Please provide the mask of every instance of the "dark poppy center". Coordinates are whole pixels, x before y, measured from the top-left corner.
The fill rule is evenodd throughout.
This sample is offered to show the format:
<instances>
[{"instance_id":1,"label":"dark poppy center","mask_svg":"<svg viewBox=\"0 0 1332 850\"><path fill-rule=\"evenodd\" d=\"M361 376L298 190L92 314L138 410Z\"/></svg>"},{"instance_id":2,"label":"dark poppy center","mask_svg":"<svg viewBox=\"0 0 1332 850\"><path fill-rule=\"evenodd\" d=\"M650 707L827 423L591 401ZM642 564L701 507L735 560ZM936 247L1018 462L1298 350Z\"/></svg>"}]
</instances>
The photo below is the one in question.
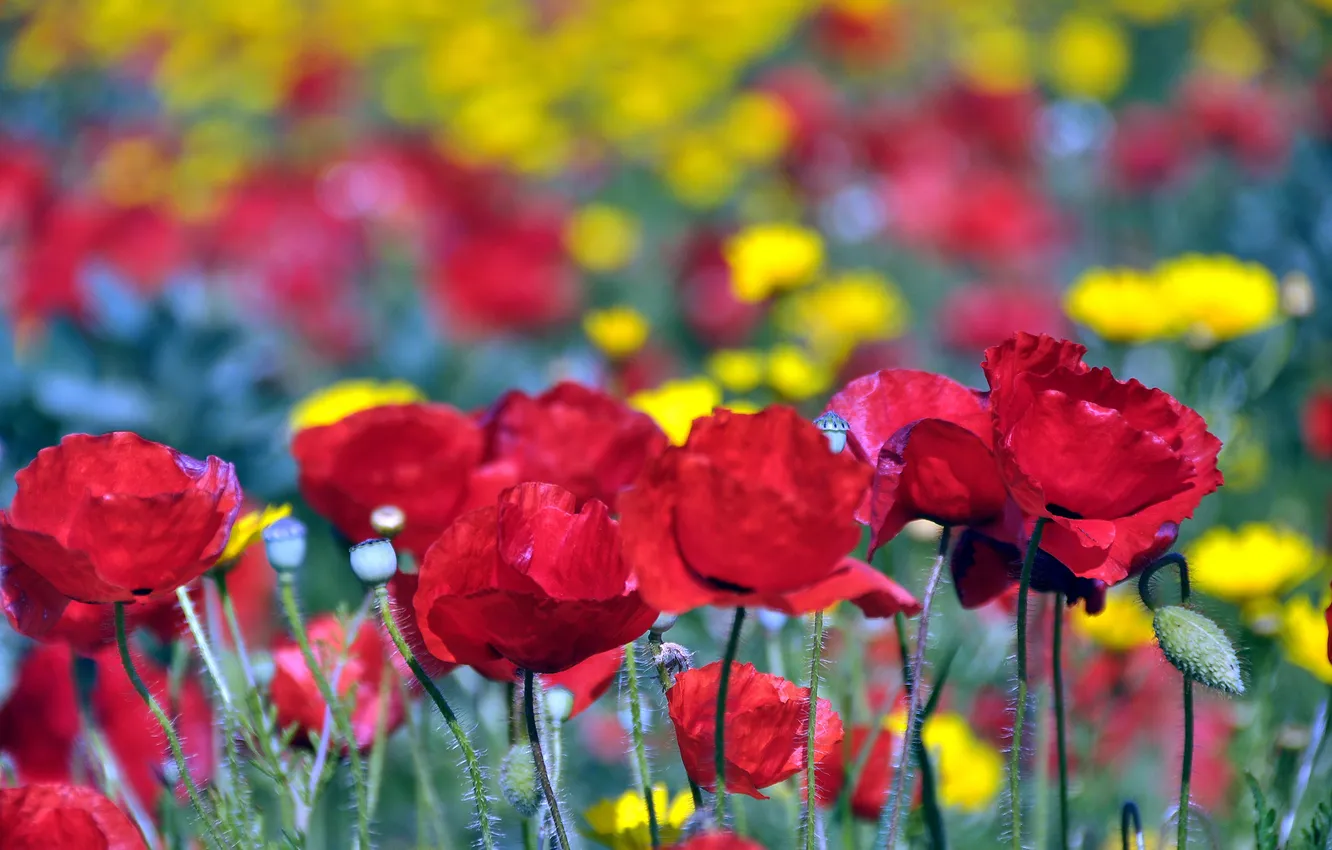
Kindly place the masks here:
<instances>
[{"instance_id":1,"label":"dark poppy center","mask_svg":"<svg viewBox=\"0 0 1332 850\"><path fill-rule=\"evenodd\" d=\"M1083 519L1084 517L1079 513L1063 507L1054 503L1047 503L1046 509L1051 515L1063 518L1074 519Z\"/></svg>"},{"instance_id":2,"label":"dark poppy center","mask_svg":"<svg viewBox=\"0 0 1332 850\"><path fill-rule=\"evenodd\" d=\"M150 595L153 591L149 588L131 589L131 594L138 597L144 597Z\"/></svg>"}]
</instances>

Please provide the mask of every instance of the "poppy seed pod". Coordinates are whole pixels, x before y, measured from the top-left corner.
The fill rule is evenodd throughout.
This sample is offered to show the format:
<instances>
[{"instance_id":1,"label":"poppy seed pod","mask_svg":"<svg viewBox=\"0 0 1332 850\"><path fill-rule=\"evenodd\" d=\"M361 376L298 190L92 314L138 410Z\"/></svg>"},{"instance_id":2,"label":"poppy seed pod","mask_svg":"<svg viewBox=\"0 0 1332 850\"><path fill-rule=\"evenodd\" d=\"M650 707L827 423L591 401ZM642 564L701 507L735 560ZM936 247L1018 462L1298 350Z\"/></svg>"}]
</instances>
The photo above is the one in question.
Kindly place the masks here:
<instances>
[{"instance_id":1,"label":"poppy seed pod","mask_svg":"<svg viewBox=\"0 0 1332 850\"><path fill-rule=\"evenodd\" d=\"M1224 631L1207 617L1195 611L1179 606L1165 606L1154 612L1153 627L1160 647L1167 660L1184 675L1204 685L1231 695L1241 695L1244 690L1239 661L1233 646Z\"/></svg>"},{"instance_id":2,"label":"poppy seed pod","mask_svg":"<svg viewBox=\"0 0 1332 850\"><path fill-rule=\"evenodd\" d=\"M397 554L390 540L383 538L377 538L354 545L349 550L349 559L353 571L364 584L377 585L387 582L397 571Z\"/></svg>"},{"instance_id":3,"label":"poppy seed pod","mask_svg":"<svg viewBox=\"0 0 1332 850\"><path fill-rule=\"evenodd\" d=\"M262 534L269 563L279 573L291 572L299 568L305 560L307 545L307 532L305 524L293 517L287 517L266 528Z\"/></svg>"},{"instance_id":4,"label":"poppy seed pod","mask_svg":"<svg viewBox=\"0 0 1332 850\"><path fill-rule=\"evenodd\" d=\"M400 508L394 505L381 505L372 511L370 521L372 528L383 537L391 539L401 532L405 526L406 518L405 512Z\"/></svg>"},{"instance_id":5,"label":"poppy seed pod","mask_svg":"<svg viewBox=\"0 0 1332 850\"><path fill-rule=\"evenodd\" d=\"M675 643L661 643L654 662L667 671L673 683L674 677L692 668L692 654L682 645Z\"/></svg>"},{"instance_id":6,"label":"poppy seed pod","mask_svg":"<svg viewBox=\"0 0 1332 850\"><path fill-rule=\"evenodd\" d=\"M501 763L500 772L500 785L504 797L523 818L533 817L539 809L542 799L542 792L537 781L532 750L529 744L517 744L512 746Z\"/></svg>"},{"instance_id":7,"label":"poppy seed pod","mask_svg":"<svg viewBox=\"0 0 1332 850\"><path fill-rule=\"evenodd\" d=\"M651 632L658 635L663 634L671 629L678 620L678 615L665 613L660 614L650 629Z\"/></svg>"},{"instance_id":8,"label":"poppy seed pod","mask_svg":"<svg viewBox=\"0 0 1332 850\"><path fill-rule=\"evenodd\" d=\"M574 694L568 689L562 686L554 686L545 691L545 703L548 714L560 723L566 722L572 715L575 699Z\"/></svg>"},{"instance_id":9,"label":"poppy seed pod","mask_svg":"<svg viewBox=\"0 0 1332 850\"><path fill-rule=\"evenodd\" d=\"M815 419L814 423L828 440L829 446L833 453L841 453L847 445L847 436L850 430L850 425L847 420L834 411L828 411Z\"/></svg>"}]
</instances>

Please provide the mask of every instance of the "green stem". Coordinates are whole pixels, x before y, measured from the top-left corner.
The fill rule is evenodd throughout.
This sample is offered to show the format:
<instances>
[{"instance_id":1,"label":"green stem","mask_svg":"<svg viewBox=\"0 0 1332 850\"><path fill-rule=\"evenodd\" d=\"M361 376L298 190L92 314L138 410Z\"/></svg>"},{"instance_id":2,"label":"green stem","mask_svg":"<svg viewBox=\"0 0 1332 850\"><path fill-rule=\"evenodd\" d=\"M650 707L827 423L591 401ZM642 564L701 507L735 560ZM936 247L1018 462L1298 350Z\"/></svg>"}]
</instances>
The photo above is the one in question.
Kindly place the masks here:
<instances>
[{"instance_id":1,"label":"green stem","mask_svg":"<svg viewBox=\"0 0 1332 850\"><path fill-rule=\"evenodd\" d=\"M1059 847L1063 850L1069 850L1069 789L1066 726L1062 664L1062 635L1064 615L1064 595L1056 591L1054 597L1054 616L1052 642L1052 676L1054 692L1054 707L1056 726L1059 784Z\"/></svg>"},{"instance_id":2,"label":"green stem","mask_svg":"<svg viewBox=\"0 0 1332 850\"><path fill-rule=\"evenodd\" d=\"M255 674L232 598L229 593L226 572L215 572L213 576L224 618L231 635L234 647L242 668L247 688L252 692L258 693L257 678Z\"/></svg>"},{"instance_id":3,"label":"green stem","mask_svg":"<svg viewBox=\"0 0 1332 850\"><path fill-rule=\"evenodd\" d=\"M1009 770L1010 812L1010 830L1013 850L1022 850L1022 811L1020 777L1020 770L1023 724L1025 719L1028 690L1027 659L1027 622L1028 594L1034 562L1047 518L1041 517L1036 520L1024 558L1019 584L1017 604L1017 666L1018 682Z\"/></svg>"},{"instance_id":4,"label":"green stem","mask_svg":"<svg viewBox=\"0 0 1332 850\"><path fill-rule=\"evenodd\" d=\"M661 841L650 773L650 767L646 752L641 714L641 704L639 691L636 654L636 644L630 643L625 648L625 658L628 693L634 747L640 782L643 790L648 819L649 835L652 849L660 847Z\"/></svg>"},{"instance_id":5,"label":"green stem","mask_svg":"<svg viewBox=\"0 0 1332 850\"><path fill-rule=\"evenodd\" d=\"M370 836L368 794L361 755L346 709L338 695L333 690L318 660L313 653L294 593L294 576L283 571L279 576L280 596L290 628L299 645L306 664L326 705L331 709L335 728L346 744L352 775L354 796L356 803L359 844L362 850L368 850L372 846Z\"/></svg>"},{"instance_id":6,"label":"green stem","mask_svg":"<svg viewBox=\"0 0 1332 850\"><path fill-rule=\"evenodd\" d=\"M566 850L571 847L559 808L558 801L550 777L542 750L536 716L534 691L538 687L532 670L524 670L524 709L528 733L536 771L545 797L561 850Z\"/></svg>"},{"instance_id":7,"label":"green stem","mask_svg":"<svg viewBox=\"0 0 1332 850\"><path fill-rule=\"evenodd\" d=\"M648 635L648 641L652 654L657 661L655 666L663 694L672 686L670 672L662 660L662 646L663 642L660 632L650 631ZM687 777L690 788L695 810L700 812L703 807L703 799L701 789L692 777Z\"/></svg>"},{"instance_id":8,"label":"green stem","mask_svg":"<svg viewBox=\"0 0 1332 850\"><path fill-rule=\"evenodd\" d=\"M379 687L376 720L372 748L369 759L368 778L368 801L372 818L377 808L379 793L382 783L388 733L387 724L389 712L389 694L391 679L388 675L381 675Z\"/></svg>"},{"instance_id":9,"label":"green stem","mask_svg":"<svg viewBox=\"0 0 1332 850\"><path fill-rule=\"evenodd\" d=\"M229 713L233 710L231 694L220 668L186 587L177 588L176 594L180 608L184 615L197 649L221 699L225 711Z\"/></svg>"},{"instance_id":10,"label":"green stem","mask_svg":"<svg viewBox=\"0 0 1332 850\"><path fill-rule=\"evenodd\" d=\"M114 605L114 616L116 639L122 664L134 688L156 719L167 738L178 771L186 788L190 801L213 841L219 847L226 846L216 831L213 817L203 802L199 790L190 773L179 738L170 719L137 672L130 653L125 624L125 603L117 601Z\"/></svg>"},{"instance_id":11,"label":"green stem","mask_svg":"<svg viewBox=\"0 0 1332 850\"><path fill-rule=\"evenodd\" d=\"M817 812L816 789L816 733L819 673L823 647L824 627L824 610L818 610L814 615L811 655L806 738L806 796L803 816L804 850L814 850L816 843L816 826Z\"/></svg>"},{"instance_id":12,"label":"green stem","mask_svg":"<svg viewBox=\"0 0 1332 850\"><path fill-rule=\"evenodd\" d=\"M1188 819L1190 803L1190 787L1194 740L1194 713L1192 680L1186 674L1183 678L1184 740L1181 771L1180 796L1178 817L1177 850L1186 850L1188 836Z\"/></svg>"},{"instance_id":13,"label":"green stem","mask_svg":"<svg viewBox=\"0 0 1332 850\"><path fill-rule=\"evenodd\" d=\"M738 646L745 615L745 608L741 606L736 608L721 668L718 687L715 732L715 765L716 779L714 805L714 816L719 827L725 825L726 805L725 776L725 715L731 668L738 651Z\"/></svg>"},{"instance_id":14,"label":"green stem","mask_svg":"<svg viewBox=\"0 0 1332 850\"><path fill-rule=\"evenodd\" d=\"M474 799L483 848L493 850L494 844L489 806L479 760L461 724L442 693L415 657L405 640L392 614L386 586L382 584L375 587L374 596L382 620L396 647L422 686L432 698L462 751L473 788Z\"/></svg>"}]
</instances>

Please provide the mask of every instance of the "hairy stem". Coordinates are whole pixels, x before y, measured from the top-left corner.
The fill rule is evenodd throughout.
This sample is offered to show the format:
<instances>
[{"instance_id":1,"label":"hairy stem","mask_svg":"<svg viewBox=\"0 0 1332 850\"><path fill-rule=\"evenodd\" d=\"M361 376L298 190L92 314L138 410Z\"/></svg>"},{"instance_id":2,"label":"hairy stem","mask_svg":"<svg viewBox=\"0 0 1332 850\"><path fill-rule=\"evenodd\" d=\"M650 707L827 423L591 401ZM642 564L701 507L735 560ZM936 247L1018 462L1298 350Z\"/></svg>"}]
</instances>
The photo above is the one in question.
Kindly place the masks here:
<instances>
[{"instance_id":1,"label":"hairy stem","mask_svg":"<svg viewBox=\"0 0 1332 850\"><path fill-rule=\"evenodd\" d=\"M1021 754L1023 729L1028 693L1027 652L1027 624L1028 594L1032 570L1039 548L1040 541L1047 519L1041 516L1036 521L1025 554L1020 577L1017 602L1017 666L1018 682L1009 770L1010 814L1010 830L1013 850L1022 850Z\"/></svg>"},{"instance_id":2,"label":"hairy stem","mask_svg":"<svg viewBox=\"0 0 1332 850\"><path fill-rule=\"evenodd\" d=\"M661 840L652 787L649 762L647 757L643 731L636 656L636 644L630 643L625 648L625 658L629 705L636 762L648 817L649 837L653 849L660 847Z\"/></svg>"},{"instance_id":3,"label":"hairy stem","mask_svg":"<svg viewBox=\"0 0 1332 850\"><path fill-rule=\"evenodd\" d=\"M816 733L819 672L823 648L824 626L824 612L820 610L815 612L813 626L813 640L811 648L810 673L806 738L806 796L803 815L804 850L814 850L816 843Z\"/></svg>"},{"instance_id":4,"label":"hairy stem","mask_svg":"<svg viewBox=\"0 0 1332 850\"><path fill-rule=\"evenodd\" d=\"M524 670L524 711L535 767L558 839L560 850L568 850L570 846L554 789L550 777L542 750L536 715L534 691L538 687L532 670Z\"/></svg>"},{"instance_id":5,"label":"hairy stem","mask_svg":"<svg viewBox=\"0 0 1332 850\"><path fill-rule=\"evenodd\" d=\"M1059 784L1059 847L1063 850L1068 850L1070 822L1069 817L1069 787L1066 724L1062 662L1062 634L1065 609L1063 593L1054 594L1054 614L1052 644L1052 676L1054 692L1054 703Z\"/></svg>"},{"instance_id":6,"label":"hairy stem","mask_svg":"<svg viewBox=\"0 0 1332 850\"><path fill-rule=\"evenodd\" d=\"M719 826L724 826L726 811L725 770L725 716L731 668L738 651L739 641L746 611L744 607L736 607L729 636L722 661L717 698L717 708L715 730L715 766L716 778L714 806L714 816Z\"/></svg>"},{"instance_id":7,"label":"hairy stem","mask_svg":"<svg viewBox=\"0 0 1332 850\"><path fill-rule=\"evenodd\" d=\"M1193 682L1186 674L1183 678L1184 741L1181 770L1180 797L1177 824L1177 849L1183 850L1187 847L1188 831L1188 820L1190 805L1190 790L1194 740Z\"/></svg>"}]
</instances>

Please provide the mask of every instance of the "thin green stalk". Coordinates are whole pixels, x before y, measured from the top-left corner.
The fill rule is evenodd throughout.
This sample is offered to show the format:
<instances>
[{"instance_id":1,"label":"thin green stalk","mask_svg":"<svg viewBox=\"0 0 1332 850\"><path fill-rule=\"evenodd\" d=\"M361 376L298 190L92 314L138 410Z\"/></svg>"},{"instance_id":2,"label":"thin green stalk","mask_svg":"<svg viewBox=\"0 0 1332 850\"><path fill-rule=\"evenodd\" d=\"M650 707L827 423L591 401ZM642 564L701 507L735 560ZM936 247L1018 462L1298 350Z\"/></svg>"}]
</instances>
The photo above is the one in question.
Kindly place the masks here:
<instances>
[{"instance_id":1,"label":"thin green stalk","mask_svg":"<svg viewBox=\"0 0 1332 850\"><path fill-rule=\"evenodd\" d=\"M1185 674L1183 678L1184 741L1181 771L1180 798L1178 815L1177 846L1178 850L1186 850L1188 837L1188 820L1190 805L1190 788L1194 740L1194 725L1193 684L1191 678Z\"/></svg>"},{"instance_id":2,"label":"thin green stalk","mask_svg":"<svg viewBox=\"0 0 1332 850\"><path fill-rule=\"evenodd\" d=\"M660 847L661 840L650 773L650 766L647 756L642 723L635 642L625 646L625 659L629 704L634 748L640 783L642 787L648 818L649 835L652 849Z\"/></svg>"},{"instance_id":3,"label":"thin green stalk","mask_svg":"<svg viewBox=\"0 0 1332 850\"><path fill-rule=\"evenodd\" d=\"M220 847L227 846L217 833L212 815L204 803L198 788L191 776L179 738L170 719L145 684L135 668L129 649L125 621L125 603L117 601L114 605L114 616L116 639L122 664L134 688L156 719L167 738L172 755L194 809L216 846Z\"/></svg>"},{"instance_id":4,"label":"thin green stalk","mask_svg":"<svg viewBox=\"0 0 1332 850\"><path fill-rule=\"evenodd\" d=\"M524 670L524 709L528 733L535 767L558 839L561 850L566 850L571 847L559 808L558 801L550 777L542 750L536 715L534 692L538 685L531 670Z\"/></svg>"},{"instance_id":5,"label":"thin green stalk","mask_svg":"<svg viewBox=\"0 0 1332 850\"><path fill-rule=\"evenodd\" d=\"M662 646L663 642L660 632L650 631L648 635L648 641L650 649L656 662L655 666L663 694L668 691L672 684L669 671L662 660ZM703 807L703 799L701 789L692 777L687 777L695 810L700 812Z\"/></svg>"},{"instance_id":6,"label":"thin green stalk","mask_svg":"<svg viewBox=\"0 0 1332 850\"><path fill-rule=\"evenodd\" d=\"M299 645L306 664L326 705L331 709L335 728L346 744L351 769L356 807L359 844L362 850L368 850L371 846L368 797L363 765L356 739L346 709L338 695L334 692L318 660L313 653L294 593L294 576L282 571L279 575L280 596L290 628Z\"/></svg>"},{"instance_id":7,"label":"thin green stalk","mask_svg":"<svg viewBox=\"0 0 1332 850\"><path fill-rule=\"evenodd\" d=\"M219 695L225 712L230 713L233 709L233 703L228 685L214 654L208 637L203 628L186 587L182 586L176 590L177 599L199 653Z\"/></svg>"},{"instance_id":8,"label":"thin green stalk","mask_svg":"<svg viewBox=\"0 0 1332 850\"><path fill-rule=\"evenodd\" d=\"M820 610L814 613L813 640L811 650L806 739L806 796L802 822L805 850L814 850L816 843L816 822L817 816L816 793L816 734L819 673L823 647L824 627L824 612Z\"/></svg>"},{"instance_id":9,"label":"thin green stalk","mask_svg":"<svg viewBox=\"0 0 1332 850\"><path fill-rule=\"evenodd\" d=\"M728 640L722 662L719 681L715 730L715 763L716 779L714 805L714 815L718 826L724 826L726 811L725 768L725 715L731 668L738 651L738 646L746 610L742 606L736 608Z\"/></svg>"},{"instance_id":10,"label":"thin green stalk","mask_svg":"<svg viewBox=\"0 0 1332 850\"><path fill-rule=\"evenodd\" d=\"M462 751L473 788L474 801L484 850L494 850L494 841L487 795L478 757L458 719L442 693L415 657L405 640L392 614L386 586L382 584L375 587L374 596L382 620L396 647L422 686L432 698Z\"/></svg>"},{"instance_id":11,"label":"thin green stalk","mask_svg":"<svg viewBox=\"0 0 1332 850\"><path fill-rule=\"evenodd\" d=\"M1059 847L1063 850L1069 850L1069 789L1066 726L1062 664L1062 634L1065 609L1063 593L1056 592L1054 596L1054 617L1052 643L1052 673L1058 761L1059 789Z\"/></svg>"},{"instance_id":12,"label":"thin green stalk","mask_svg":"<svg viewBox=\"0 0 1332 850\"><path fill-rule=\"evenodd\" d=\"M417 847L424 848L432 846L443 847L447 842L446 830L441 818L441 811L435 793L427 751L428 740L423 716L416 716L415 711L425 712L424 703L419 703L414 706L409 698L406 681L400 681L401 696L406 707L404 718L412 744L410 751L416 778L417 806Z\"/></svg>"},{"instance_id":13,"label":"thin green stalk","mask_svg":"<svg viewBox=\"0 0 1332 850\"><path fill-rule=\"evenodd\" d=\"M239 659L247 687L251 692L258 693L257 680L232 598L229 593L226 573L218 570L213 576L224 618L228 627L236 653Z\"/></svg>"},{"instance_id":14,"label":"thin green stalk","mask_svg":"<svg viewBox=\"0 0 1332 850\"><path fill-rule=\"evenodd\" d=\"M381 675L378 693L377 714L372 747L369 760L368 777L368 793L371 816L375 813L382 781L388 733L387 722L389 711L389 690L392 679L387 675Z\"/></svg>"},{"instance_id":15,"label":"thin green stalk","mask_svg":"<svg viewBox=\"0 0 1332 850\"><path fill-rule=\"evenodd\" d=\"M1047 519L1042 516L1036 520L1024 558L1019 584L1017 604L1017 664L1018 682L1009 770L1010 812L1010 830L1013 850L1022 850L1022 811L1020 777L1020 770L1023 724L1025 719L1028 690L1027 659L1027 622L1028 594L1032 570Z\"/></svg>"}]
</instances>

